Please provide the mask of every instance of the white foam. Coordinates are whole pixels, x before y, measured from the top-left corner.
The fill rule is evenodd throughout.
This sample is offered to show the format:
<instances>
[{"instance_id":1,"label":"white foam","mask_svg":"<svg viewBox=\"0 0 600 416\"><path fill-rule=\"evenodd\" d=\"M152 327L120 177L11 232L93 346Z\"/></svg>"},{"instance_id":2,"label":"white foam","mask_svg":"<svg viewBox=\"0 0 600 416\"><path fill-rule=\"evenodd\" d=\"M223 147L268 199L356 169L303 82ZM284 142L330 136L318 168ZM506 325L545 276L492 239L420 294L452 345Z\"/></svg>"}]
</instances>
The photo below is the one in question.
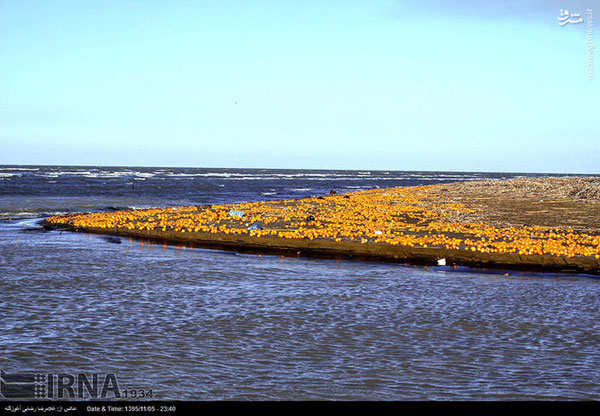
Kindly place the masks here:
<instances>
[{"instance_id":1,"label":"white foam","mask_svg":"<svg viewBox=\"0 0 600 416\"><path fill-rule=\"evenodd\" d=\"M131 175L131 172L101 172L93 173L88 173L81 176L92 178L117 178Z\"/></svg>"},{"instance_id":2,"label":"white foam","mask_svg":"<svg viewBox=\"0 0 600 416\"><path fill-rule=\"evenodd\" d=\"M13 218L11 219L28 218L43 218L47 216L53 216L62 215L68 213L67 211L20 211L18 212L0 212L0 218L4 219Z\"/></svg>"},{"instance_id":3,"label":"white foam","mask_svg":"<svg viewBox=\"0 0 600 416\"><path fill-rule=\"evenodd\" d=\"M40 169L38 168L0 168L0 171L37 171Z\"/></svg>"},{"instance_id":4,"label":"white foam","mask_svg":"<svg viewBox=\"0 0 600 416\"><path fill-rule=\"evenodd\" d=\"M135 172L134 176L145 178L149 178L155 176L155 174L154 173L140 172Z\"/></svg>"},{"instance_id":5,"label":"white foam","mask_svg":"<svg viewBox=\"0 0 600 416\"><path fill-rule=\"evenodd\" d=\"M291 173L287 174L281 173L262 173L258 174L226 172L207 172L205 173L166 173L167 176L178 177L212 177L229 178L243 180L252 180L285 179L305 178L308 180L326 180L334 178L350 179L354 176L346 174L322 173Z\"/></svg>"},{"instance_id":6,"label":"white foam","mask_svg":"<svg viewBox=\"0 0 600 416\"><path fill-rule=\"evenodd\" d=\"M61 171L57 173L60 175L66 175L81 176L90 175L93 173L90 171Z\"/></svg>"}]
</instances>

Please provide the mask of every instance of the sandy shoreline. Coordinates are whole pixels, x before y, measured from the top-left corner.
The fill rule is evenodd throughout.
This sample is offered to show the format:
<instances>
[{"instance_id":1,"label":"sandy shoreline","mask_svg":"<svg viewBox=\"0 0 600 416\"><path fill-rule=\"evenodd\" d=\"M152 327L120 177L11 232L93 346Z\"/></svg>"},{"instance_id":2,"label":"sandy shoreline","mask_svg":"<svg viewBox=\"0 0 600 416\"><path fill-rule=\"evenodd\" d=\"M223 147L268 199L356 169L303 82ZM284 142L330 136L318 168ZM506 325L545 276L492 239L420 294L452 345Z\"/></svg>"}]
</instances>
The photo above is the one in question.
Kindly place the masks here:
<instances>
[{"instance_id":1,"label":"sandy shoreline","mask_svg":"<svg viewBox=\"0 0 600 416\"><path fill-rule=\"evenodd\" d=\"M600 226L596 213L600 211L600 199L594 191L596 184L600 189L600 179L594 178L544 178L447 184L407 188L380 189L285 201L274 201L71 215L47 218L46 225L75 231L125 236L194 247L234 250L241 252L386 261L433 265L443 258L446 265L556 272L573 272L600 274ZM574 189L581 193L576 196L567 195ZM544 192L546 203L537 193Z\"/></svg>"}]
</instances>

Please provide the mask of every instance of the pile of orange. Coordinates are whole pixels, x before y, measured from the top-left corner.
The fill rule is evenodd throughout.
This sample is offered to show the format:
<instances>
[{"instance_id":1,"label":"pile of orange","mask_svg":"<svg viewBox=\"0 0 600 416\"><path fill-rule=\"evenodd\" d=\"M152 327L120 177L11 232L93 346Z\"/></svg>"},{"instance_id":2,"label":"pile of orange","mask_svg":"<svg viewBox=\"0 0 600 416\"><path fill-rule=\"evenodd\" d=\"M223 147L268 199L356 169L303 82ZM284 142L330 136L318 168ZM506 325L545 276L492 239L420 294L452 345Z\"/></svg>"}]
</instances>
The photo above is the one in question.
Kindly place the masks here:
<instances>
[{"instance_id":1,"label":"pile of orange","mask_svg":"<svg viewBox=\"0 0 600 416\"><path fill-rule=\"evenodd\" d=\"M461 214L475 212L462 204L443 201L437 185L416 187L379 189L295 200L270 201L208 206L195 206L80 214L48 218L49 223L68 225L84 229L112 229L170 231L185 233L204 232L208 233L243 234L258 237L266 236L295 239L346 241L420 247L437 247L486 253L517 253L521 255L588 256L600 258L600 236L543 227L519 227L501 228L482 222L466 222L460 219ZM228 215L231 210L245 212L241 217ZM253 224L260 224L262 229L247 230Z\"/></svg>"}]
</instances>

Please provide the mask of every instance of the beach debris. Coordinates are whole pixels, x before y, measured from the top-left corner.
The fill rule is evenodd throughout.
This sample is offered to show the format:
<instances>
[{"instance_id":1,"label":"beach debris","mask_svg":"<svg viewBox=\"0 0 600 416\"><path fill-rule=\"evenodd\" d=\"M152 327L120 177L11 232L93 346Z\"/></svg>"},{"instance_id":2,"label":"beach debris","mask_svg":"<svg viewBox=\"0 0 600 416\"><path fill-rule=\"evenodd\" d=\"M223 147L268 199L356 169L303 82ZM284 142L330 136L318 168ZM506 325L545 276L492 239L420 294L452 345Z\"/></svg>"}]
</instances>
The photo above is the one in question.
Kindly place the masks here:
<instances>
[{"instance_id":1,"label":"beach debris","mask_svg":"<svg viewBox=\"0 0 600 416\"><path fill-rule=\"evenodd\" d=\"M229 216L234 217L240 217L240 218L244 216L245 214L245 212L243 211L233 210L233 209L229 211Z\"/></svg>"},{"instance_id":2,"label":"beach debris","mask_svg":"<svg viewBox=\"0 0 600 416\"><path fill-rule=\"evenodd\" d=\"M437 261L438 266L446 266L446 260L447 259L443 258L438 260Z\"/></svg>"},{"instance_id":3,"label":"beach debris","mask_svg":"<svg viewBox=\"0 0 600 416\"><path fill-rule=\"evenodd\" d=\"M306 222L308 222L315 221L315 217L312 215L310 215L306 218Z\"/></svg>"},{"instance_id":4,"label":"beach debris","mask_svg":"<svg viewBox=\"0 0 600 416\"><path fill-rule=\"evenodd\" d=\"M373 232L375 233L374 234L378 235L382 235L383 234L382 231L378 230L377 230Z\"/></svg>"},{"instance_id":5,"label":"beach debris","mask_svg":"<svg viewBox=\"0 0 600 416\"><path fill-rule=\"evenodd\" d=\"M330 190L330 194L333 195L333 194L337 194L337 191L333 190Z\"/></svg>"},{"instance_id":6,"label":"beach debris","mask_svg":"<svg viewBox=\"0 0 600 416\"><path fill-rule=\"evenodd\" d=\"M255 230L263 230L263 228L260 224L256 223L253 224L248 227L249 232L250 231Z\"/></svg>"}]
</instances>

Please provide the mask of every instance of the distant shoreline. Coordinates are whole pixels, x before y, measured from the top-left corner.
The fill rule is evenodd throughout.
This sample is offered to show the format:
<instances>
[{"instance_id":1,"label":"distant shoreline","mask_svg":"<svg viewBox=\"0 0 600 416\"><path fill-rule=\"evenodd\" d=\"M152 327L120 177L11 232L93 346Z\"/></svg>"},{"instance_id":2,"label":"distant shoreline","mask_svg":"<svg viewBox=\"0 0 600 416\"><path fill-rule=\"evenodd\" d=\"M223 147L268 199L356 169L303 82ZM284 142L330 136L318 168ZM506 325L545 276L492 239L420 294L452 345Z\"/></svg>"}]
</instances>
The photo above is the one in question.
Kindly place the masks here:
<instances>
[{"instance_id":1,"label":"distant shoreline","mask_svg":"<svg viewBox=\"0 0 600 416\"><path fill-rule=\"evenodd\" d=\"M600 178L521 178L510 180L476 181L414 187L381 189L283 201L252 202L248 203L69 215L48 218L44 225L75 231L132 237L157 242L196 247L230 250L248 253L384 261L426 265L464 266L497 269L600 274Z\"/></svg>"}]
</instances>

